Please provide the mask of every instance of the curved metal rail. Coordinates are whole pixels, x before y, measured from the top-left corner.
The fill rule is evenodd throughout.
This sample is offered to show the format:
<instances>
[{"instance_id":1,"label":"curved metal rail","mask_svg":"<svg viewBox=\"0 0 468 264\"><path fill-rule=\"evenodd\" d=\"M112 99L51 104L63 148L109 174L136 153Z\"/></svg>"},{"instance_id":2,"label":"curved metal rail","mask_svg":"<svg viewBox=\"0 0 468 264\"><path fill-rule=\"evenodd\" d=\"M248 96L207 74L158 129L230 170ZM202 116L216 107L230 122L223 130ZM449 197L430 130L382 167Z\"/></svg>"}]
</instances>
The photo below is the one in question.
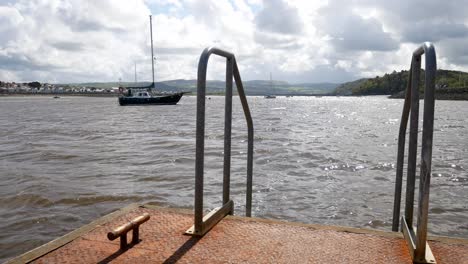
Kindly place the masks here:
<instances>
[{"instance_id":1,"label":"curved metal rail","mask_svg":"<svg viewBox=\"0 0 468 264\"><path fill-rule=\"evenodd\" d=\"M408 119L410 115L410 124L406 192L406 197L405 214L402 218L401 229L407 241L414 262L419 263L436 263L427 243L427 231L428 213L431 172L432 151L435 101L434 97L436 68L436 54L434 46L431 43L427 42L414 51L412 59L405 99L399 132L396 176L392 231L398 232L400 212L401 193L404 161L405 141ZM425 54L425 73L424 108L421 158L419 188L418 208L417 217L417 226L414 230L413 223L414 195L417 158L418 122L419 114L419 84L421 68L421 56Z\"/></svg>"},{"instance_id":2,"label":"curved metal rail","mask_svg":"<svg viewBox=\"0 0 468 264\"><path fill-rule=\"evenodd\" d=\"M198 64L197 95L196 147L195 184L195 214L194 225L185 234L202 236L208 231L227 214L233 214L234 204L230 197L230 178L231 156L231 135L232 113L232 87L234 78L242 105L247 123L248 133L247 170L246 211L246 216L251 217L252 191L253 155L253 150L254 132L252 119L234 54L228 52L214 47L210 47L205 49L202 53ZM209 59L212 54L226 58L226 83L225 106L224 151L223 180L223 203L222 207L217 208L203 218L203 197L204 175L204 150L205 128L205 104L207 68Z\"/></svg>"}]
</instances>

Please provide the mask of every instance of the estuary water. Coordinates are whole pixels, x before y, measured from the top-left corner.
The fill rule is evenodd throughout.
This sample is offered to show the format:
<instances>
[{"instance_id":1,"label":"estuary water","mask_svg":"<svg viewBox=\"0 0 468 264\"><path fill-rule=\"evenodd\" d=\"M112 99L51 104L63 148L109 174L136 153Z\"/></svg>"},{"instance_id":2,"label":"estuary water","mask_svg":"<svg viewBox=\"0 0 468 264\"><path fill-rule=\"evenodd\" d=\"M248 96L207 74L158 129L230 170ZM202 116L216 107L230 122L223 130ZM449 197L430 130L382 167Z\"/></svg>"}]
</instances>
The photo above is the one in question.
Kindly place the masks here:
<instances>
[{"instance_id":1,"label":"estuary water","mask_svg":"<svg viewBox=\"0 0 468 264\"><path fill-rule=\"evenodd\" d=\"M78 97L0 97L0 262L43 244L130 203L149 203L166 207L193 208L194 196L195 138L196 97L185 95L177 106L119 106L116 98ZM310 223L391 230L397 139L403 101L384 97L300 97L269 99L261 97L249 97L255 132L253 215L256 217ZM436 105L429 229L430 234L468 238L468 101L437 101ZM205 162L205 210L221 205L224 113L224 97L211 96L207 103ZM235 204L235 214L243 216L245 209L246 156L247 144L246 125L239 100L235 96L233 110L231 194Z\"/></svg>"}]
</instances>

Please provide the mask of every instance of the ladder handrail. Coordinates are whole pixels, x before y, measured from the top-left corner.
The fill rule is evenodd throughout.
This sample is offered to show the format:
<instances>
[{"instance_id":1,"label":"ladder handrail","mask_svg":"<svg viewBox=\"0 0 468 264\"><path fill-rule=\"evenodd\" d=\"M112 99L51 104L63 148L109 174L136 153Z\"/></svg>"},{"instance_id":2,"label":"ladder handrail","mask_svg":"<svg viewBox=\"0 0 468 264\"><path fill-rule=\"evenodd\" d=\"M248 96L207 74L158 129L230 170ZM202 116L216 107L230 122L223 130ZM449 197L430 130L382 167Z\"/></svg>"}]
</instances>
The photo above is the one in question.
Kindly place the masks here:
<instances>
[{"instance_id":1,"label":"ladder handrail","mask_svg":"<svg viewBox=\"0 0 468 264\"><path fill-rule=\"evenodd\" d=\"M233 213L233 203L230 199L230 173L231 151L231 135L232 113L232 87L234 78L242 105L247 123L248 133L247 170L246 213L246 216L251 217L252 189L253 159L253 151L254 131L252 118L244 91L239 71L234 54L214 47L208 47L201 54L198 66L197 87L197 105L196 138L195 190L195 216L193 230L186 232L193 235L203 235L213 226L226 215ZM203 218L204 154L205 120L206 81L207 69L209 58L213 54L226 58L226 67L225 122L224 145L223 186L223 206Z\"/></svg>"},{"instance_id":2,"label":"ladder handrail","mask_svg":"<svg viewBox=\"0 0 468 264\"><path fill-rule=\"evenodd\" d=\"M402 218L401 228L410 246L413 260L417 262L422 262L427 261L426 254L427 227L432 153L435 97L434 99L436 67L436 56L435 49L432 43L426 42L413 52L409 76L409 81L407 87L399 132L395 190L392 231L398 232L400 213L401 194L403 175L405 141L408 119L410 115L410 124L408 158L406 193L405 214ZM423 126L421 156L418 207L418 213L416 233L414 233L413 222L414 197L417 154L418 123L419 113L419 83L421 68L421 56L425 54L425 73L424 106Z\"/></svg>"}]
</instances>

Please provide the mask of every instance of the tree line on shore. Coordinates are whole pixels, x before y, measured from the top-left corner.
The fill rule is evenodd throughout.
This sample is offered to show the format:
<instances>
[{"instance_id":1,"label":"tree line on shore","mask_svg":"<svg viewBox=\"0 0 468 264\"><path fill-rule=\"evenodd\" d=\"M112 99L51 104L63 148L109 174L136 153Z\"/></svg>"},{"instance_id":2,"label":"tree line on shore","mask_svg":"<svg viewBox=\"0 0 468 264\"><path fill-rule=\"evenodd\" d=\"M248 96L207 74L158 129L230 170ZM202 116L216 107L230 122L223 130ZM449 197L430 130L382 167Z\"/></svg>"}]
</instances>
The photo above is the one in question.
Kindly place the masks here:
<instances>
[{"instance_id":1,"label":"tree line on shore","mask_svg":"<svg viewBox=\"0 0 468 264\"><path fill-rule=\"evenodd\" d=\"M400 93L406 89L409 78L409 71L404 70L399 72L394 71L390 74L386 74L382 76L377 76L374 78L366 78L342 84L337 87L334 93L337 95L394 95ZM443 70L441 69L436 71L436 89L447 93L453 92L458 94L466 92L466 83L468 80L468 73L459 71ZM423 92L425 71L421 70L420 91Z\"/></svg>"}]
</instances>

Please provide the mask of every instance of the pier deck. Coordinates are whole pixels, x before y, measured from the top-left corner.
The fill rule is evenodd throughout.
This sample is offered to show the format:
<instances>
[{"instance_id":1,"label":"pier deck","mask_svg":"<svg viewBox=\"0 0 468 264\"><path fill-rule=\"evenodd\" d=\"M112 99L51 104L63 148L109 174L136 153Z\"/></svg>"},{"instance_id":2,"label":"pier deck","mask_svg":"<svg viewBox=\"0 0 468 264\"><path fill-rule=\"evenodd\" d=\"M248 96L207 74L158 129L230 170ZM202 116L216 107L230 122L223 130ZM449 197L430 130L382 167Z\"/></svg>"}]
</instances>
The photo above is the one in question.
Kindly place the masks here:
<instances>
[{"instance_id":1,"label":"pier deck","mask_svg":"<svg viewBox=\"0 0 468 264\"><path fill-rule=\"evenodd\" d=\"M410 255L401 233L379 231L363 229L303 224L234 216L227 216L202 238L184 235L185 231L193 224L193 214L192 210L162 208L148 205L131 205L101 218L62 237L13 259L9 263L129 263L336 263L412 263ZM468 239L437 238L431 237L429 243L438 263L468 263ZM106 233L144 213L150 213L151 219L140 226L140 243L131 246L125 251L119 251L119 240L109 241ZM128 232L128 241L131 241L132 232Z\"/></svg>"}]
</instances>

